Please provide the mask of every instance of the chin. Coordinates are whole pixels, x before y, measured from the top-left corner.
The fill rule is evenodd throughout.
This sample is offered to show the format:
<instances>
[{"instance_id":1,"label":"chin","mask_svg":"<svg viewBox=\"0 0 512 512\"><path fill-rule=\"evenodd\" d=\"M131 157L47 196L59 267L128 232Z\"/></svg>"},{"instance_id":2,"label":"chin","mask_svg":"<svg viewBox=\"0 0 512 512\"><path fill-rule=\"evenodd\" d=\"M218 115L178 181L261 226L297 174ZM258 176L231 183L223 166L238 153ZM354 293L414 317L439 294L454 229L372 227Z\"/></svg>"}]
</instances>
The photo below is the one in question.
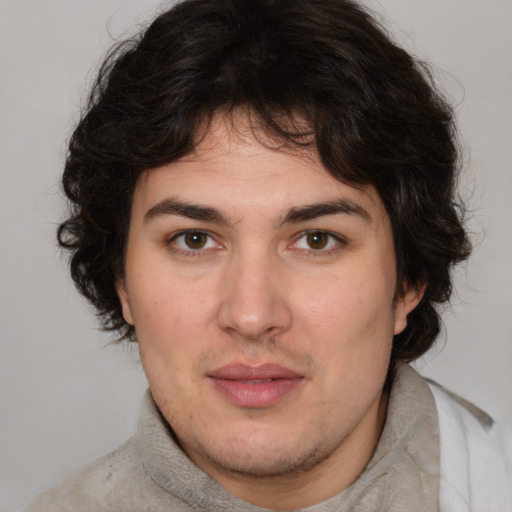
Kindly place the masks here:
<instances>
[{"instance_id":1,"label":"chin","mask_svg":"<svg viewBox=\"0 0 512 512\"><path fill-rule=\"evenodd\" d=\"M248 438L231 440L227 448L217 446L209 447L202 445L198 446L198 453L218 470L227 473L238 475L242 477L263 479L281 477L306 472L322 462L334 451L335 447L330 448L322 445L320 441L306 446L302 435L297 442L290 443L290 437L283 434L270 439L252 434ZM283 439L288 440L287 445L283 445ZM253 443L247 443L250 438Z\"/></svg>"}]
</instances>

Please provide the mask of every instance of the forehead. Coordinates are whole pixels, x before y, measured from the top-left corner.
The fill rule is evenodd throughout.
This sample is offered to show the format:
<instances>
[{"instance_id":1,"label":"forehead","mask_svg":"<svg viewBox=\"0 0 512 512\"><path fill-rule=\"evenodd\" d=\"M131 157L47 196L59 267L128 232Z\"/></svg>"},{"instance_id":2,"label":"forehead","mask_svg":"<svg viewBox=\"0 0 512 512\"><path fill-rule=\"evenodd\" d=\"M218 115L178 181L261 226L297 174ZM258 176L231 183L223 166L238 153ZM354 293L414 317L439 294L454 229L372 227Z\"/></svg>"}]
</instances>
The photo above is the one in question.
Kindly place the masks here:
<instances>
[{"instance_id":1,"label":"forehead","mask_svg":"<svg viewBox=\"0 0 512 512\"><path fill-rule=\"evenodd\" d=\"M167 196L178 197L186 201L222 204L226 208L233 204L242 204L246 207L253 205L268 211L310 203L332 201L342 198L360 204L363 208L386 214L377 191L371 186L357 187L341 182L325 169L313 144L300 146L281 140L258 127L248 115L216 115L193 151L180 159L158 168L145 171L137 185L134 200L147 203L158 202Z\"/></svg>"},{"instance_id":2,"label":"forehead","mask_svg":"<svg viewBox=\"0 0 512 512\"><path fill-rule=\"evenodd\" d=\"M284 159L294 160L313 167L318 167L320 171L324 171L314 143L314 136L309 133L309 128L301 118L281 118L280 123L282 128L292 134L298 134L293 137L294 142L274 133L268 128L264 126L257 114L253 114L249 111L238 110L231 113L221 113L214 115L210 123L200 131L197 136L198 142L191 153L180 159L180 163L193 163L199 166L204 163L205 167L211 167L217 164L222 167L224 161L241 162L247 161L248 165L265 154L272 155L272 160L276 161L276 170ZM268 165L261 172L271 170ZM319 172L319 181L323 173Z\"/></svg>"}]
</instances>

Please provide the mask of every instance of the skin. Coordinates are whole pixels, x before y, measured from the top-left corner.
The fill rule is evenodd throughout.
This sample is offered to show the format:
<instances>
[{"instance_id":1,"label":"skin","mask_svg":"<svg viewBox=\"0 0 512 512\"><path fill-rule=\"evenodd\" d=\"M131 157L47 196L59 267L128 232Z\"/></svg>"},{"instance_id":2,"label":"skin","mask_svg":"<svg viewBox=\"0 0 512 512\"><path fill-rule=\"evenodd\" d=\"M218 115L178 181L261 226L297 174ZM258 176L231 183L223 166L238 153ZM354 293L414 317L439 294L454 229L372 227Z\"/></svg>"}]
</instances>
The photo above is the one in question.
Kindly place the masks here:
<instances>
[{"instance_id":1,"label":"skin","mask_svg":"<svg viewBox=\"0 0 512 512\"><path fill-rule=\"evenodd\" d=\"M386 397L382 391L388 368L393 335L405 329L408 314L422 298L416 291L408 290L396 300L396 264L390 220L374 187L358 189L339 182L326 172L314 151L270 147L253 138L247 119L240 114L232 124L219 116L194 153L180 160L144 173L135 188L126 254L125 275L117 286L125 320L135 326L141 358L154 398L190 459L236 496L263 507L285 509L305 507L331 497L355 481L373 454L385 421ZM267 405L247 407L225 396L212 376L218 369L234 364L252 368L271 363L299 375L288 391Z\"/></svg>"}]
</instances>

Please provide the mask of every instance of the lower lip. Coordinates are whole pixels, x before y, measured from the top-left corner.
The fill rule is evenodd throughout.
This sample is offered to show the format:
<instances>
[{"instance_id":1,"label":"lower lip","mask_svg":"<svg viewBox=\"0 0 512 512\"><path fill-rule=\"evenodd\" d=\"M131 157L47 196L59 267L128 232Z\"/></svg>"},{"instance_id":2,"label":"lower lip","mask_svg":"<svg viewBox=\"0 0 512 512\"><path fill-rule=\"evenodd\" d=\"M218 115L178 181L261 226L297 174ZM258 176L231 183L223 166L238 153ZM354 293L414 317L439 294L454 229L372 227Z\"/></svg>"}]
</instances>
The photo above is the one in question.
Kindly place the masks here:
<instances>
[{"instance_id":1,"label":"lower lip","mask_svg":"<svg viewBox=\"0 0 512 512\"><path fill-rule=\"evenodd\" d=\"M211 381L217 390L227 398L233 404L241 407L254 408L263 408L272 406L278 402L296 388L301 382L303 378L287 378L256 382L225 379L211 378Z\"/></svg>"}]
</instances>

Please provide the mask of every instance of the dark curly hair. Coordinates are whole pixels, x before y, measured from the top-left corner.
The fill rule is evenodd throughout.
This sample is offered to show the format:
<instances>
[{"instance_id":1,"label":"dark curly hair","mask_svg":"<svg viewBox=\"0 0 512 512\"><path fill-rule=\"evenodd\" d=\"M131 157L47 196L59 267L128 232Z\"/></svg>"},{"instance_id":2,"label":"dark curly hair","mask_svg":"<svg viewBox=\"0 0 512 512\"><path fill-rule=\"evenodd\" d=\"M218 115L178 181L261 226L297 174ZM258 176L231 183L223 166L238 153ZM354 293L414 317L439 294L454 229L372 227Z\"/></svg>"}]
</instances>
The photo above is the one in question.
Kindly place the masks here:
<instances>
[{"instance_id":1,"label":"dark curly hair","mask_svg":"<svg viewBox=\"0 0 512 512\"><path fill-rule=\"evenodd\" d=\"M131 198L138 178L143 171L172 162L191 152L216 113L245 108L261 129L287 144L310 145L317 150L326 169L338 180L356 186L371 184L377 189L391 219L397 260L397 297L407 286L425 290L420 304L409 314L408 327L394 339L393 360L415 360L432 345L440 329L440 318L436 306L449 300L452 288L451 267L468 256L471 248L463 226L463 212L455 193L459 158L452 110L434 86L427 68L396 45L370 13L352 0L184 0L156 18L140 36L120 44L109 54L99 72L85 112L71 138L62 182L70 207L70 217L59 226L58 237L60 245L71 252L71 273L78 290L94 305L105 330L117 330L122 338L135 339L133 327L125 323L114 284L123 273L123 258L129 225ZM292 129L297 116L306 123L307 129Z\"/></svg>"}]
</instances>

